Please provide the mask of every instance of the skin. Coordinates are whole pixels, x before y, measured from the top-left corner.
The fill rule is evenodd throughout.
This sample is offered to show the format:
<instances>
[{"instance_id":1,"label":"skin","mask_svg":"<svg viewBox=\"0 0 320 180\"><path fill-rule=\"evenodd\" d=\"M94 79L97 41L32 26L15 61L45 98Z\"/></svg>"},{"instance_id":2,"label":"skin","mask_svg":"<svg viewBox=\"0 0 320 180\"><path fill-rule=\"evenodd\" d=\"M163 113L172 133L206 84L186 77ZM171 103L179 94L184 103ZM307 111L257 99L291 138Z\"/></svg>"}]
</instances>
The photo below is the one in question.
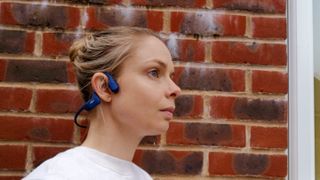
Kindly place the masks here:
<instances>
[{"instance_id":1,"label":"skin","mask_svg":"<svg viewBox=\"0 0 320 180\"><path fill-rule=\"evenodd\" d=\"M121 69L120 74L117 80L121 90L115 95L107 87L108 78L102 73L95 73L92 78L91 85L103 102L87 115L90 121L90 125L87 137L82 145L93 148L105 153L128 161L132 161L136 149L143 137L149 135L158 135L167 131L169 126L169 122L172 118L172 111L175 107L174 100L182 91L172 80L174 69L172 58L169 51L163 42L156 38L151 36L137 37L136 48L132 56L123 63Z\"/></svg>"}]
</instances>

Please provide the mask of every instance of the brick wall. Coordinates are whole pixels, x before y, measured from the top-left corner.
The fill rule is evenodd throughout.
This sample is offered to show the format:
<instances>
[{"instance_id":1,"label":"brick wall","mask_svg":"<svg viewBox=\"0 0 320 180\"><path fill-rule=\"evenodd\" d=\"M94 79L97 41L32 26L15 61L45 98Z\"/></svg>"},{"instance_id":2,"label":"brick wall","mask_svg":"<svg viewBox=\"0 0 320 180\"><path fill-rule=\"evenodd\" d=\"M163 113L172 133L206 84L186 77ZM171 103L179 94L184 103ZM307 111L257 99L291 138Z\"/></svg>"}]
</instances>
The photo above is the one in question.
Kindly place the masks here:
<instances>
[{"instance_id":1,"label":"brick wall","mask_svg":"<svg viewBox=\"0 0 320 180\"><path fill-rule=\"evenodd\" d=\"M284 179L287 175L287 96L288 88L286 30L286 0L179 0L175 1L161 0L157 1L145 0L59 0L50 1L3 0L0 4L0 144L0 179L18 179L48 158L66 149L79 144L83 132L73 125L72 119L75 111L82 103L76 84L75 76L67 56L68 48L73 40L93 31L105 29L110 26L125 25L146 27L160 33L169 47L175 62L176 70L175 82L183 89L182 96L177 99L177 111L167 133L157 137L148 137L144 139L136 153L134 161L149 172L157 179L205 179L209 177L232 179L256 179L273 178Z\"/></svg>"}]
</instances>

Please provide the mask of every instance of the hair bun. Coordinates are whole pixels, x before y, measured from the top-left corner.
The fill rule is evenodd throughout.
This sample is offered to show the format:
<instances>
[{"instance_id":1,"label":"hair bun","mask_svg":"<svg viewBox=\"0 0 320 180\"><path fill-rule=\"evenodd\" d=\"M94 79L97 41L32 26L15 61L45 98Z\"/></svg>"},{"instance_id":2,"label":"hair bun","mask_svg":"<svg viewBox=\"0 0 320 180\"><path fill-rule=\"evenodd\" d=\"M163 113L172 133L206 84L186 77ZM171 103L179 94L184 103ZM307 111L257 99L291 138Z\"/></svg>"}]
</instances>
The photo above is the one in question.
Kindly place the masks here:
<instances>
[{"instance_id":1,"label":"hair bun","mask_svg":"<svg viewBox=\"0 0 320 180\"><path fill-rule=\"evenodd\" d=\"M84 38L80 39L74 42L70 48L69 51L69 57L71 62L74 63L76 60L77 58L78 60L77 56L78 58L81 53L82 55L82 50L84 49L85 41L84 43Z\"/></svg>"}]
</instances>

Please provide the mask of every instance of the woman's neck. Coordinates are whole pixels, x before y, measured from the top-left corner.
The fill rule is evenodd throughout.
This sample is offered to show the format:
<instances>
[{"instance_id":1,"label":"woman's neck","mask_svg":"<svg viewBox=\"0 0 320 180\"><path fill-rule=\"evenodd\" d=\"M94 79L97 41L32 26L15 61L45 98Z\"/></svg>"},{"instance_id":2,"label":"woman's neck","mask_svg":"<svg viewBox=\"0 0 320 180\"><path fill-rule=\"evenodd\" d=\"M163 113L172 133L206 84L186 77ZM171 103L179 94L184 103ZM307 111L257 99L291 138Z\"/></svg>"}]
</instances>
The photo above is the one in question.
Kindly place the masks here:
<instances>
[{"instance_id":1,"label":"woman's neck","mask_svg":"<svg viewBox=\"0 0 320 180\"><path fill-rule=\"evenodd\" d=\"M85 140L81 145L92 148L112 156L128 161L132 161L135 151L140 142L142 138L135 134L130 130L124 128L126 127L121 127L121 125L110 119L106 120L107 117L101 119L95 119L91 122L87 136Z\"/></svg>"}]
</instances>

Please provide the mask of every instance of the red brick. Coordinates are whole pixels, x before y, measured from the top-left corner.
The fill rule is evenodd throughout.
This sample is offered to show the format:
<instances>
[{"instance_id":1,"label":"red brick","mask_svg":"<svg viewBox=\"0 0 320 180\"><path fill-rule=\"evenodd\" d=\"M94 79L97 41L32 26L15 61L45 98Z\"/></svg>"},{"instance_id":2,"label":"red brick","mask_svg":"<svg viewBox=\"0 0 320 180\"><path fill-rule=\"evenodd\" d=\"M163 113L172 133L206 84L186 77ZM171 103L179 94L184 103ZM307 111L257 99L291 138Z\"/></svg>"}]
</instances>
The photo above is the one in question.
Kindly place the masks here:
<instances>
[{"instance_id":1,"label":"red brick","mask_svg":"<svg viewBox=\"0 0 320 180\"><path fill-rule=\"evenodd\" d=\"M6 72L5 81L10 82L31 82L52 83L66 83L67 81L66 62L60 61L45 61L35 60L37 61L31 60L10 60L9 62L8 60Z\"/></svg>"},{"instance_id":2,"label":"red brick","mask_svg":"<svg viewBox=\"0 0 320 180\"><path fill-rule=\"evenodd\" d=\"M273 65L284 66L287 64L287 60L286 45L280 44L260 44L255 42L251 43L239 42L222 42L217 41L212 43L212 61L219 63L246 63L250 64L269 65Z\"/></svg>"},{"instance_id":3,"label":"red brick","mask_svg":"<svg viewBox=\"0 0 320 180\"><path fill-rule=\"evenodd\" d=\"M74 7L58 6L32 4L8 3L1 3L0 19L0 23L10 25L17 25L43 27L55 28L64 29L74 29L79 26L80 18L80 10Z\"/></svg>"},{"instance_id":4,"label":"red brick","mask_svg":"<svg viewBox=\"0 0 320 180\"><path fill-rule=\"evenodd\" d=\"M12 25L17 24L16 20L14 19L13 14L11 11L11 6L14 4L8 3L1 3L0 10L1 8L0 13L0 23L3 24L10 24Z\"/></svg>"},{"instance_id":5,"label":"red brick","mask_svg":"<svg viewBox=\"0 0 320 180\"><path fill-rule=\"evenodd\" d=\"M270 13L280 13L284 14L286 11L286 0L213 0L213 7L216 8L223 8L233 10L243 10L255 12Z\"/></svg>"},{"instance_id":6,"label":"red brick","mask_svg":"<svg viewBox=\"0 0 320 180\"><path fill-rule=\"evenodd\" d=\"M84 0L87 1L90 3L95 3L100 2L106 5L120 4L121 5L123 1L124 0Z\"/></svg>"},{"instance_id":7,"label":"red brick","mask_svg":"<svg viewBox=\"0 0 320 180\"><path fill-rule=\"evenodd\" d=\"M287 36L286 31L287 33L286 18L272 18L256 17L252 17L252 31L253 35L252 36L256 38L275 38L286 39Z\"/></svg>"},{"instance_id":8,"label":"red brick","mask_svg":"<svg viewBox=\"0 0 320 180\"><path fill-rule=\"evenodd\" d=\"M247 119L267 121L278 122L286 122L287 120L287 107L286 109L287 102L279 100L271 100L253 99L237 98L234 104L234 109L233 109L235 117L241 119Z\"/></svg>"},{"instance_id":9,"label":"red brick","mask_svg":"<svg viewBox=\"0 0 320 180\"><path fill-rule=\"evenodd\" d=\"M234 175L236 174L233 169L233 154L229 153L215 152L211 152L213 153L209 153L209 174L212 175Z\"/></svg>"},{"instance_id":10,"label":"red brick","mask_svg":"<svg viewBox=\"0 0 320 180\"><path fill-rule=\"evenodd\" d=\"M205 58L205 42L197 40L185 40L177 39L172 36L172 38L169 38L166 42L167 46L169 49L171 53L173 60L177 61L194 62L203 62Z\"/></svg>"},{"instance_id":11,"label":"red brick","mask_svg":"<svg viewBox=\"0 0 320 180\"><path fill-rule=\"evenodd\" d=\"M66 147L33 147L33 156L34 154L33 163L33 167L36 167L46 160L51 158L58 154L59 153L64 151L70 148Z\"/></svg>"},{"instance_id":12,"label":"red brick","mask_svg":"<svg viewBox=\"0 0 320 180\"><path fill-rule=\"evenodd\" d=\"M69 83L73 83L73 84L77 82L77 78L76 75L75 70L72 63L68 62L67 65L67 73L68 81Z\"/></svg>"},{"instance_id":13,"label":"red brick","mask_svg":"<svg viewBox=\"0 0 320 180\"><path fill-rule=\"evenodd\" d=\"M86 29L93 30L102 30L112 26L135 26L153 29L154 31L158 31L162 30L163 24L163 13L159 11L139 10L141 9L127 8L122 7L120 8L112 8L92 7L87 8L88 20L86 25Z\"/></svg>"},{"instance_id":14,"label":"red brick","mask_svg":"<svg viewBox=\"0 0 320 180\"><path fill-rule=\"evenodd\" d=\"M35 38L34 32L30 32L11 30L0 30L0 53L19 54L32 54L34 49L35 40L34 36Z\"/></svg>"},{"instance_id":15,"label":"red brick","mask_svg":"<svg viewBox=\"0 0 320 180\"><path fill-rule=\"evenodd\" d=\"M0 87L0 100L1 98L0 104L0 108L1 110L12 111L28 111L31 102L32 96L32 90L24 88L12 87Z\"/></svg>"},{"instance_id":16,"label":"red brick","mask_svg":"<svg viewBox=\"0 0 320 180\"><path fill-rule=\"evenodd\" d=\"M27 153L27 148L26 146L14 145L0 145L0 170L25 170L26 159Z\"/></svg>"},{"instance_id":17,"label":"red brick","mask_svg":"<svg viewBox=\"0 0 320 180\"><path fill-rule=\"evenodd\" d=\"M217 97L212 97L211 102L211 109L210 113L212 117L217 118L223 118L230 119L235 118L234 114L233 113L234 103L236 98L232 97L221 97L215 96Z\"/></svg>"},{"instance_id":18,"label":"red brick","mask_svg":"<svg viewBox=\"0 0 320 180\"><path fill-rule=\"evenodd\" d=\"M54 142L66 142L73 143L73 121L69 120L60 119L54 118L27 117L7 116L0 116L0 122L3 123L0 127L0 140L19 141L31 141Z\"/></svg>"},{"instance_id":19,"label":"red brick","mask_svg":"<svg viewBox=\"0 0 320 180\"><path fill-rule=\"evenodd\" d=\"M246 16L233 15L217 14L210 12L202 11L201 13L200 11L196 13L187 12L189 13L179 12L171 12L171 31L175 32L179 32L185 34L192 34L192 35L196 34L202 36L242 36L245 34L246 22Z\"/></svg>"},{"instance_id":20,"label":"red brick","mask_svg":"<svg viewBox=\"0 0 320 180\"><path fill-rule=\"evenodd\" d=\"M288 161L287 156L283 155L274 155L270 157L270 166L266 172L263 174L267 176L278 177L286 177L288 172Z\"/></svg>"},{"instance_id":21,"label":"red brick","mask_svg":"<svg viewBox=\"0 0 320 180\"><path fill-rule=\"evenodd\" d=\"M5 60L0 59L0 81L3 81L5 77L7 66L7 61Z\"/></svg>"},{"instance_id":22,"label":"red brick","mask_svg":"<svg viewBox=\"0 0 320 180\"><path fill-rule=\"evenodd\" d=\"M140 145L158 145L160 144L161 136L159 135L157 136L146 136L141 140Z\"/></svg>"},{"instance_id":23,"label":"red brick","mask_svg":"<svg viewBox=\"0 0 320 180\"><path fill-rule=\"evenodd\" d=\"M174 67L174 73L172 79L176 84L177 84L181 75L185 69L186 68L175 66Z\"/></svg>"},{"instance_id":24,"label":"red brick","mask_svg":"<svg viewBox=\"0 0 320 180\"><path fill-rule=\"evenodd\" d=\"M55 56L67 56L68 54L69 49L73 42L75 40L78 38L77 35L73 34L59 33L44 33L43 36L43 53L44 55Z\"/></svg>"},{"instance_id":25,"label":"red brick","mask_svg":"<svg viewBox=\"0 0 320 180\"><path fill-rule=\"evenodd\" d=\"M211 145L222 146L241 147L245 147L245 127L237 125L217 124L193 123L170 123L170 127L167 133L167 143L177 145L181 144L201 145Z\"/></svg>"},{"instance_id":26,"label":"red brick","mask_svg":"<svg viewBox=\"0 0 320 180\"><path fill-rule=\"evenodd\" d=\"M122 5L122 0L70 0L72 1L68 0L57 0L54 2L61 2L65 3L66 2L71 3L82 4L86 5L88 4L92 5L90 4L105 5L112 5L117 4Z\"/></svg>"},{"instance_id":27,"label":"red brick","mask_svg":"<svg viewBox=\"0 0 320 180\"><path fill-rule=\"evenodd\" d=\"M175 113L174 111L174 116L181 118L201 118L203 114L203 100L201 96L185 95L181 95L183 96L179 96L175 101L176 107Z\"/></svg>"},{"instance_id":28,"label":"red brick","mask_svg":"<svg viewBox=\"0 0 320 180\"><path fill-rule=\"evenodd\" d=\"M147 21L148 23L147 28L149 28L153 30L154 31L158 32L162 31L163 27L163 12L157 11L147 11Z\"/></svg>"},{"instance_id":29,"label":"red brick","mask_svg":"<svg viewBox=\"0 0 320 180\"><path fill-rule=\"evenodd\" d=\"M239 154L231 153L213 152L209 154L209 171L210 175L232 175L251 176L274 177L287 177L287 157L284 155L273 155L251 154Z\"/></svg>"},{"instance_id":30,"label":"red brick","mask_svg":"<svg viewBox=\"0 0 320 180\"><path fill-rule=\"evenodd\" d=\"M278 100L273 100L251 99L244 98L226 97L222 97L216 96L211 98L211 108L210 115L215 118L219 118L232 119L236 118L239 119L245 119L266 121L277 122L287 122L287 102Z\"/></svg>"},{"instance_id":31,"label":"red brick","mask_svg":"<svg viewBox=\"0 0 320 180\"><path fill-rule=\"evenodd\" d=\"M154 1L146 0L131 0L131 5L148 6L165 7L170 6L186 8L204 8L206 4L206 1L204 0L175 0L177 1L167 0Z\"/></svg>"},{"instance_id":32,"label":"red brick","mask_svg":"<svg viewBox=\"0 0 320 180\"><path fill-rule=\"evenodd\" d=\"M137 150L134 157L133 161L138 165L151 174L174 174L191 175L200 174L202 169L203 163L203 152L175 151L164 151L142 150Z\"/></svg>"},{"instance_id":33,"label":"red brick","mask_svg":"<svg viewBox=\"0 0 320 180\"><path fill-rule=\"evenodd\" d=\"M88 22L87 20L86 24L85 28L87 29L100 30L107 28L107 25L103 24L105 23L100 22L98 18L99 16L96 11L96 8L92 7L88 7L86 10L86 11L88 18Z\"/></svg>"},{"instance_id":34,"label":"red brick","mask_svg":"<svg viewBox=\"0 0 320 180\"><path fill-rule=\"evenodd\" d=\"M281 93L286 94L288 91L288 74L286 73L277 72L263 71L253 71L252 74L252 90L253 92L272 93Z\"/></svg>"},{"instance_id":35,"label":"red brick","mask_svg":"<svg viewBox=\"0 0 320 180\"><path fill-rule=\"evenodd\" d=\"M20 180L24 177L22 176L0 176L0 179L3 180Z\"/></svg>"},{"instance_id":36,"label":"red brick","mask_svg":"<svg viewBox=\"0 0 320 180\"><path fill-rule=\"evenodd\" d=\"M43 89L39 89L41 90L37 90L36 100L37 98L36 106L36 110L37 112L56 113L71 113L75 112L79 109L83 102L81 98L80 93L78 90L65 90Z\"/></svg>"},{"instance_id":37,"label":"red brick","mask_svg":"<svg viewBox=\"0 0 320 180\"><path fill-rule=\"evenodd\" d=\"M251 140L250 138L251 143L251 147L258 148L278 148L283 149L287 148L288 134L287 128L275 128L269 127L271 128L263 127L252 127L251 130Z\"/></svg>"},{"instance_id":38,"label":"red brick","mask_svg":"<svg viewBox=\"0 0 320 180\"><path fill-rule=\"evenodd\" d=\"M231 92L238 91L244 91L245 85L244 75L245 75L243 70L228 69L208 68L204 66L199 68L200 67L192 67L186 66L188 67L182 68L183 67L176 68L175 75L174 79L178 86L183 89L196 90L204 90L208 91L212 90L221 91Z\"/></svg>"}]
</instances>

